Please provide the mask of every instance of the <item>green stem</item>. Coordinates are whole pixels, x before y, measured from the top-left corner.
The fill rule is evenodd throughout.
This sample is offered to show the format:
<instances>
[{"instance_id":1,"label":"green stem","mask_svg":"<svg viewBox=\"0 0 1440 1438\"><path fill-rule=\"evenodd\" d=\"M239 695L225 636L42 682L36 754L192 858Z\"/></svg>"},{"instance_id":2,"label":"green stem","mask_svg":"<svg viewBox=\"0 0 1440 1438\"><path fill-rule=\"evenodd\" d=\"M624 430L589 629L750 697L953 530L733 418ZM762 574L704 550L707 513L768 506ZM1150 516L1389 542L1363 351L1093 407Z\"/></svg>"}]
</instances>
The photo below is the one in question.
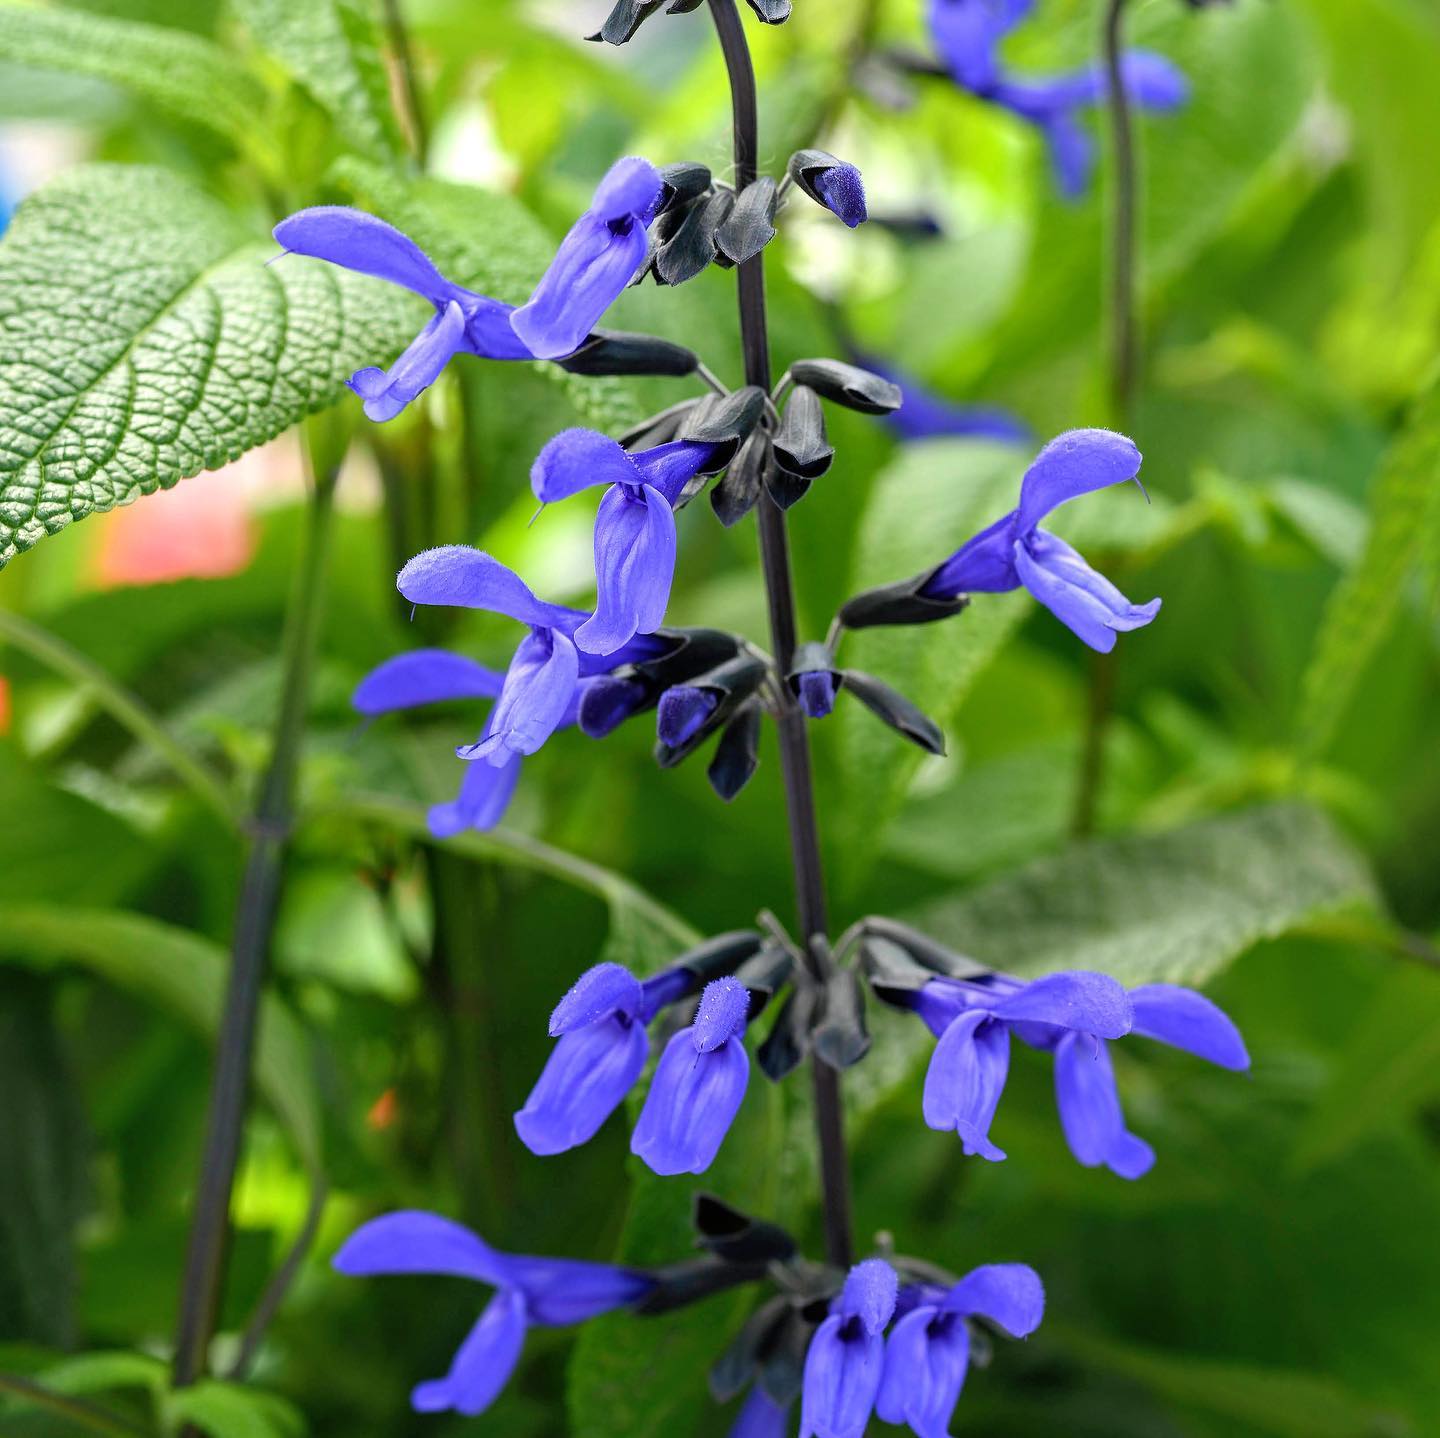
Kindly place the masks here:
<instances>
[{"instance_id":1,"label":"green stem","mask_svg":"<svg viewBox=\"0 0 1440 1438\"><path fill-rule=\"evenodd\" d=\"M20 1376L0 1373L0 1391L48 1411L92 1432L124 1438L152 1438L151 1431L86 1401L53 1391Z\"/></svg>"},{"instance_id":2,"label":"green stem","mask_svg":"<svg viewBox=\"0 0 1440 1438\"><path fill-rule=\"evenodd\" d=\"M284 630L282 698L275 723L273 750L250 823L250 847L242 884L232 942L232 958L212 1081L204 1147L181 1294L174 1371L177 1387L201 1378L220 1309L230 1232L230 1207L243 1133L259 1009L292 821L293 799L320 625L336 476L329 474L314 479L305 543Z\"/></svg>"},{"instance_id":3,"label":"green stem","mask_svg":"<svg viewBox=\"0 0 1440 1438\"><path fill-rule=\"evenodd\" d=\"M19 650L93 694L100 706L141 742L147 744L229 829L237 826L235 808L219 777L187 750L146 705L87 656L31 621L9 611L0 610L0 636Z\"/></svg>"},{"instance_id":4,"label":"green stem","mask_svg":"<svg viewBox=\"0 0 1440 1438\"><path fill-rule=\"evenodd\" d=\"M1139 373L1139 339L1136 318L1136 259L1138 247L1138 180L1133 118L1123 76L1123 22L1126 0L1107 0L1102 36L1112 156L1109 301L1110 403L1116 426L1127 434L1133 425ZM1093 832L1104 777L1105 747L1117 684L1117 652L1094 655L1089 674L1089 692L1071 833L1082 838Z\"/></svg>"},{"instance_id":5,"label":"green stem","mask_svg":"<svg viewBox=\"0 0 1440 1438\"><path fill-rule=\"evenodd\" d=\"M428 163L429 137L428 119L421 94L407 27L400 6L400 0L383 0L383 9L387 34L397 62L406 111L417 161L422 171Z\"/></svg>"}]
</instances>

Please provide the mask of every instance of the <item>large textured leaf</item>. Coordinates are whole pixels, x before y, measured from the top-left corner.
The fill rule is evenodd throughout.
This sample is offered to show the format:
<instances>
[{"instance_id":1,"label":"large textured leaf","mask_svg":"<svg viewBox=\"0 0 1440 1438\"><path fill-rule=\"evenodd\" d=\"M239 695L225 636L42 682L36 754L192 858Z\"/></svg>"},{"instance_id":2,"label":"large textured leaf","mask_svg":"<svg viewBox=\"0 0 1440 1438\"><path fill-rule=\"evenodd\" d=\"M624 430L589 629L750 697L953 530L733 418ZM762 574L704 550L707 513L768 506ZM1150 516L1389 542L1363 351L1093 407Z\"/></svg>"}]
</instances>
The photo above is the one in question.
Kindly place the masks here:
<instances>
[{"instance_id":1,"label":"large textured leaf","mask_svg":"<svg viewBox=\"0 0 1440 1438\"><path fill-rule=\"evenodd\" d=\"M1321 813L1300 805L1276 805L1209 819L1160 835L1135 834L1089 842L1057 857L1043 859L962 897L937 903L910 918L940 940L991 965L1029 976L1070 969L1105 971L1130 986L1158 982L1200 985L1252 945L1345 909L1375 902L1374 886L1360 855Z\"/></svg>"},{"instance_id":2,"label":"large textured leaf","mask_svg":"<svg viewBox=\"0 0 1440 1438\"><path fill-rule=\"evenodd\" d=\"M71 906L5 906L0 912L0 962L17 963L45 972L75 964L170 1011L208 1036L216 1034L223 1003L228 955L209 940L152 919L128 913ZM285 1124L307 1165L319 1167L320 1120L305 1040L290 1012L272 997L263 1006L255 1069L258 1085Z\"/></svg>"},{"instance_id":3,"label":"large textured leaf","mask_svg":"<svg viewBox=\"0 0 1440 1438\"><path fill-rule=\"evenodd\" d=\"M291 75L331 113L343 138L360 152L387 161L402 157L405 146L394 117L378 31L371 8L358 0L308 0L302 5L289 0L231 0L232 7L263 47L272 52Z\"/></svg>"},{"instance_id":4,"label":"large textured leaf","mask_svg":"<svg viewBox=\"0 0 1440 1438\"><path fill-rule=\"evenodd\" d=\"M430 179L411 180L383 167L348 158L335 166L333 178L354 194L357 203L377 213L415 238L451 280L509 303L523 303L553 257L555 244L539 221L513 196L473 186ZM632 388L619 379L573 376L554 364L540 364L538 370L561 386L585 423L604 429L621 430L640 417Z\"/></svg>"},{"instance_id":5,"label":"large textured leaf","mask_svg":"<svg viewBox=\"0 0 1440 1438\"><path fill-rule=\"evenodd\" d=\"M216 132L242 150L254 151L263 144L263 132L257 124L266 96L260 84L218 46L202 37L161 26L38 7L23 0L4 0L0 5L0 58L29 68L93 76L115 83L187 121Z\"/></svg>"},{"instance_id":6,"label":"large textured leaf","mask_svg":"<svg viewBox=\"0 0 1440 1438\"><path fill-rule=\"evenodd\" d=\"M290 260L266 267L275 249L190 183L156 169L94 165L69 172L25 202L0 245L0 564L71 522L229 461L339 398L343 380L359 366L392 360L418 327L421 303L391 286L318 264Z\"/></svg>"},{"instance_id":7,"label":"large textured leaf","mask_svg":"<svg viewBox=\"0 0 1440 1438\"><path fill-rule=\"evenodd\" d=\"M1313 755L1324 749L1353 698L1360 680L1399 611L1411 571L1424 561L1427 545L1440 550L1440 380L1435 380L1416 401L1406 425L1393 444L1376 479L1370 501L1372 521L1368 542L1357 565L1344 577L1330 598L1305 677L1299 725L1303 747Z\"/></svg>"}]
</instances>

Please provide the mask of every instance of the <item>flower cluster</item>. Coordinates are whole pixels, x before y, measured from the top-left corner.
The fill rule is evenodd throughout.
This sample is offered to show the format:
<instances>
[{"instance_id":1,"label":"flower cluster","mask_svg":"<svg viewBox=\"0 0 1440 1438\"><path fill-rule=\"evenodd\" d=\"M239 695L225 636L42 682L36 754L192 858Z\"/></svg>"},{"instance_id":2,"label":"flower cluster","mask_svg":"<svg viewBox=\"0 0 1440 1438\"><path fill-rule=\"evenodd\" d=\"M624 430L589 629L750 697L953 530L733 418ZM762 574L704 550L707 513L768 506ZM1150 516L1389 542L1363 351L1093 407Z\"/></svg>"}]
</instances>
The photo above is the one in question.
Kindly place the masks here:
<instances>
[{"instance_id":1,"label":"flower cluster","mask_svg":"<svg viewBox=\"0 0 1440 1438\"><path fill-rule=\"evenodd\" d=\"M1000 55L1000 42L1032 12L1035 0L929 0L928 22L931 36L945 70L955 83L981 99L1004 108L1037 128L1047 142L1059 188L1066 197L1076 197L1086 190L1094 163L1094 146L1078 114L1102 102L1109 92L1108 75L1096 64L1071 73L1039 79L1015 77L1005 66ZM1141 107L1162 113L1183 106L1190 90L1183 74L1165 57L1142 51L1129 51L1122 58L1122 77L1128 99Z\"/></svg>"}]
</instances>

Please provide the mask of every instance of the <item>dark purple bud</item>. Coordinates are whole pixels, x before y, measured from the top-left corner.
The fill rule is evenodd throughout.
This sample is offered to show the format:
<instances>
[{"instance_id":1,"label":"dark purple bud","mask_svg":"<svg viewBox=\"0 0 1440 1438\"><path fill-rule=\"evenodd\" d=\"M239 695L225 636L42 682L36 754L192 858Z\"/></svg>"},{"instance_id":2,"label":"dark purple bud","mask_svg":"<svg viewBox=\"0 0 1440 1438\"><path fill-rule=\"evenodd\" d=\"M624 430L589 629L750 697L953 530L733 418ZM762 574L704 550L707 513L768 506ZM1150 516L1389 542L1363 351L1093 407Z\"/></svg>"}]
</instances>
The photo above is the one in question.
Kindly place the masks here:
<instances>
[{"instance_id":1,"label":"dark purple bud","mask_svg":"<svg viewBox=\"0 0 1440 1438\"><path fill-rule=\"evenodd\" d=\"M815 187L824 204L850 228L856 228L868 218L865 190L860 172L852 165L844 164L825 171L818 176Z\"/></svg>"},{"instance_id":2,"label":"dark purple bud","mask_svg":"<svg viewBox=\"0 0 1440 1438\"><path fill-rule=\"evenodd\" d=\"M753 776L758 766L758 749L762 725L760 707L755 704L746 704L726 726L707 771L707 776L716 794L727 803L737 796Z\"/></svg>"},{"instance_id":3,"label":"dark purple bud","mask_svg":"<svg viewBox=\"0 0 1440 1438\"><path fill-rule=\"evenodd\" d=\"M718 707L719 697L714 691L688 686L674 686L661 696L657 709L657 735L661 743L671 748L678 748L698 733Z\"/></svg>"},{"instance_id":4,"label":"dark purple bud","mask_svg":"<svg viewBox=\"0 0 1440 1438\"><path fill-rule=\"evenodd\" d=\"M584 681L578 709L578 725L583 733L594 739L604 738L644 706L647 692L645 685L633 679L607 675Z\"/></svg>"},{"instance_id":5,"label":"dark purple bud","mask_svg":"<svg viewBox=\"0 0 1440 1438\"><path fill-rule=\"evenodd\" d=\"M828 471L834 456L834 448L828 442L822 405L816 391L799 384L791 396L773 441L774 454L777 462L792 475L808 480L816 479Z\"/></svg>"},{"instance_id":6,"label":"dark purple bud","mask_svg":"<svg viewBox=\"0 0 1440 1438\"><path fill-rule=\"evenodd\" d=\"M747 0L751 8L762 22L769 24L780 24L789 18L792 12L792 0Z\"/></svg>"}]
</instances>

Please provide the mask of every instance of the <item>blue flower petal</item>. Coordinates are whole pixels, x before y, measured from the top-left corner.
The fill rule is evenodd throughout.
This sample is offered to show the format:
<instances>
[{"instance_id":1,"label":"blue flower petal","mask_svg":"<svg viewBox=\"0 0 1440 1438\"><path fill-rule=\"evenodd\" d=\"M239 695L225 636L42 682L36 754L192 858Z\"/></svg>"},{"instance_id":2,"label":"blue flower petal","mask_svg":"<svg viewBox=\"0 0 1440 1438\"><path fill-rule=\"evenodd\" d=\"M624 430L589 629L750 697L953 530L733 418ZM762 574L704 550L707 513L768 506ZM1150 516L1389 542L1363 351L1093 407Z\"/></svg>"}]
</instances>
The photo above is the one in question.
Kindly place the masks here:
<instances>
[{"instance_id":1,"label":"blue flower petal","mask_svg":"<svg viewBox=\"0 0 1440 1438\"><path fill-rule=\"evenodd\" d=\"M969 1329L962 1319L941 1314L941 1310L929 1305L915 1308L895 1325L886 1342L884 1372L874 1408L883 1421L898 1425L907 1423L915 1434L930 1438L945 1434L963 1387L969 1360Z\"/></svg>"},{"instance_id":2,"label":"blue flower petal","mask_svg":"<svg viewBox=\"0 0 1440 1438\"><path fill-rule=\"evenodd\" d=\"M716 446L682 439L636 453L631 457L644 482L661 493L673 509L687 485L711 459Z\"/></svg>"},{"instance_id":3,"label":"blue flower petal","mask_svg":"<svg viewBox=\"0 0 1440 1438\"><path fill-rule=\"evenodd\" d=\"M633 1019L642 1007L642 987L640 981L623 965L613 962L602 962L582 974L553 1010L549 1024L549 1032L552 1038L596 1022L612 1013Z\"/></svg>"},{"instance_id":4,"label":"blue flower petal","mask_svg":"<svg viewBox=\"0 0 1440 1438\"><path fill-rule=\"evenodd\" d=\"M594 615L575 631L575 643L589 654L612 655L637 634L652 632L663 625L674 574L677 544L674 511L659 492L645 485L636 497L623 487L612 487L602 499L597 514L594 543L597 597Z\"/></svg>"},{"instance_id":5,"label":"blue flower petal","mask_svg":"<svg viewBox=\"0 0 1440 1438\"><path fill-rule=\"evenodd\" d=\"M362 680L352 696L352 706L363 715L377 715L401 709L458 699L498 697L504 676L464 656L443 649L422 649L399 654L379 665Z\"/></svg>"},{"instance_id":6,"label":"blue flower petal","mask_svg":"<svg viewBox=\"0 0 1440 1438\"><path fill-rule=\"evenodd\" d=\"M849 1338L841 1332L846 1319L834 1314L823 1321L814 1334L806 1356L802 1392L801 1438L863 1438L880 1384L884 1365L884 1339L864 1332Z\"/></svg>"},{"instance_id":7,"label":"blue flower petal","mask_svg":"<svg viewBox=\"0 0 1440 1438\"><path fill-rule=\"evenodd\" d=\"M1149 1146L1126 1130L1106 1041L1070 1033L1058 1043L1055 1053L1055 1080L1057 1104L1067 1142L1078 1161L1088 1167L1104 1165L1126 1179L1138 1179L1153 1165L1154 1155Z\"/></svg>"},{"instance_id":8,"label":"blue flower petal","mask_svg":"<svg viewBox=\"0 0 1440 1438\"><path fill-rule=\"evenodd\" d=\"M1021 582L1014 560L1015 511L999 519L971 539L939 567L921 591L929 598L947 599L963 593L996 593L1007 592L1019 587Z\"/></svg>"},{"instance_id":9,"label":"blue flower petal","mask_svg":"<svg viewBox=\"0 0 1440 1438\"><path fill-rule=\"evenodd\" d=\"M1038 1274L1029 1266L1021 1264L998 1264L978 1267L963 1277L950 1291L942 1306L948 1311L963 1315L984 1317L1015 1338L1024 1338L1036 1330L1043 1319L1045 1303L1044 1289Z\"/></svg>"},{"instance_id":10,"label":"blue flower petal","mask_svg":"<svg viewBox=\"0 0 1440 1438\"><path fill-rule=\"evenodd\" d=\"M396 586L406 599L419 604L476 608L498 613L536 627L554 627L570 633L584 616L578 611L540 601L515 573L486 553L465 545L449 545L427 550L411 559L400 571Z\"/></svg>"},{"instance_id":11,"label":"blue flower petal","mask_svg":"<svg viewBox=\"0 0 1440 1438\"><path fill-rule=\"evenodd\" d=\"M729 1438L786 1438L789 1430L788 1411L773 1402L760 1384L756 1383L752 1388L729 1434Z\"/></svg>"},{"instance_id":12,"label":"blue flower petal","mask_svg":"<svg viewBox=\"0 0 1440 1438\"><path fill-rule=\"evenodd\" d=\"M419 1384L411 1394L412 1407L421 1412L456 1411L467 1416L475 1416L488 1408L504 1387L519 1359L527 1326L524 1298L517 1290L502 1288L492 1299L458 1351L446 1378Z\"/></svg>"},{"instance_id":13,"label":"blue flower petal","mask_svg":"<svg viewBox=\"0 0 1440 1438\"><path fill-rule=\"evenodd\" d=\"M851 1267L833 1310L842 1315L859 1318L866 1332L873 1335L883 1332L894 1312L898 1298L899 1284L898 1276L890 1264L880 1258L865 1260Z\"/></svg>"},{"instance_id":14,"label":"blue flower petal","mask_svg":"<svg viewBox=\"0 0 1440 1438\"><path fill-rule=\"evenodd\" d=\"M467 830L487 831L495 827L503 817L517 786L522 766L522 756L516 754L501 766L483 762L467 762L457 799L436 805L429 810L428 823L431 833L438 838L447 838Z\"/></svg>"},{"instance_id":15,"label":"blue flower petal","mask_svg":"<svg viewBox=\"0 0 1440 1438\"><path fill-rule=\"evenodd\" d=\"M698 1053L689 1027L672 1036L661 1058L632 1138L631 1150L657 1174L701 1173L709 1168L740 1107L749 1079L749 1059L742 1041L727 1042L711 1052Z\"/></svg>"},{"instance_id":16,"label":"blue flower petal","mask_svg":"<svg viewBox=\"0 0 1440 1438\"><path fill-rule=\"evenodd\" d=\"M1238 1071L1250 1068L1250 1058L1238 1029L1226 1014L1208 999L1196 991L1172 985L1158 984L1133 989L1130 994L1135 1016L1133 1032L1181 1049L1223 1067Z\"/></svg>"},{"instance_id":17,"label":"blue flower petal","mask_svg":"<svg viewBox=\"0 0 1440 1438\"><path fill-rule=\"evenodd\" d=\"M501 1286L510 1283L509 1257L494 1250L466 1227L436 1214L415 1210L393 1212L364 1224L351 1235L331 1261L336 1270L349 1276L370 1276L384 1274L419 1274L456 1276Z\"/></svg>"},{"instance_id":18,"label":"blue flower petal","mask_svg":"<svg viewBox=\"0 0 1440 1438\"><path fill-rule=\"evenodd\" d=\"M863 179L860 172L854 165L842 163L823 170L814 180L814 187L826 206L850 228L855 228L868 219L868 210Z\"/></svg>"},{"instance_id":19,"label":"blue flower petal","mask_svg":"<svg viewBox=\"0 0 1440 1438\"><path fill-rule=\"evenodd\" d=\"M517 648L506 676L504 687L492 713L486 736L476 745L461 752L461 757L503 764L514 754L534 754L572 712L579 671L578 655L574 644L566 635L549 629L533 631Z\"/></svg>"},{"instance_id":20,"label":"blue flower petal","mask_svg":"<svg viewBox=\"0 0 1440 1438\"><path fill-rule=\"evenodd\" d=\"M436 379L449 361L461 348L465 339L465 320L459 304L451 302L433 318L387 371L372 367L357 371L346 384L364 401L364 412L373 422L385 422L394 418Z\"/></svg>"},{"instance_id":21,"label":"blue flower petal","mask_svg":"<svg viewBox=\"0 0 1440 1438\"><path fill-rule=\"evenodd\" d=\"M534 494L543 504L562 500L592 486L608 484L640 484L643 478L634 461L616 441L598 432L582 428L572 428L557 435L546 444L532 467L531 484Z\"/></svg>"},{"instance_id":22,"label":"blue flower petal","mask_svg":"<svg viewBox=\"0 0 1440 1438\"><path fill-rule=\"evenodd\" d=\"M1158 597L1143 605L1132 604L1112 583L1090 567L1072 547L1047 532L1037 530L1014 548L1017 572L1030 593L1091 648L1106 653L1115 647L1117 633L1137 629L1151 622L1162 606Z\"/></svg>"},{"instance_id":23,"label":"blue flower petal","mask_svg":"<svg viewBox=\"0 0 1440 1438\"><path fill-rule=\"evenodd\" d=\"M525 1293L528 1314L533 1322L549 1326L568 1326L636 1302L656 1286L654 1279L646 1273L606 1264L544 1257L514 1256L511 1261L516 1283Z\"/></svg>"},{"instance_id":24,"label":"blue flower petal","mask_svg":"<svg viewBox=\"0 0 1440 1438\"><path fill-rule=\"evenodd\" d=\"M662 179L657 169L643 157L629 156L616 161L597 186L589 212L605 222L617 222L632 216L644 226L652 219L664 188Z\"/></svg>"},{"instance_id":25,"label":"blue flower petal","mask_svg":"<svg viewBox=\"0 0 1440 1438\"><path fill-rule=\"evenodd\" d=\"M1016 515L1016 536L1024 536L1058 506L1078 496L1136 478L1143 458L1132 440L1114 431L1093 428L1066 431L1044 446L1023 477Z\"/></svg>"},{"instance_id":26,"label":"blue flower petal","mask_svg":"<svg viewBox=\"0 0 1440 1438\"><path fill-rule=\"evenodd\" d=\"M288 252L318 258L347 269L389 281L422 295L442 310L453 301L465 302L479 297L446 279L414 241L391 225L366 212L349 207L319 206L299 211L274 226L274 239Z\"/></svg>"},{"instance_id":27,"label":"blue flower petal","mask_svg":"<svg viewBox=\"0 0 1440 1438\"><path fill-rule=\"evenodd\" d=\"M514 1115L515 1130L530 1152L541 1156L561 1153L588 1142L622 1103L644 1069L649 1049L644 1027L614 1015L561 1034L523 1108Z\"/></svg>"},{"instance_id":28,"label":"blue flower petal","mask_svg":"<svg viewBox=\"0 0 1440 1438\"><path fill-rule=\"evenodd\" d=\"M962 1014L946 1030L938 1042L927 1071L922 1098L922 1112L927 1126L940 1131L956 1130L967 1154L978 1154L993 1162L1003 1160L1006 1154L990 1141L988 1132L1008 1075L1009 1037L1006 1026L981 1009Z\"/></svg>"},{"instance_id":29,"label":"blue flower petal","mask_svg":"<svg viewBox=\"0 0 1440 1438\"><path fill-rule=\"evenodd\" d=\"M1017 992L1001 1000L991 1009L995 1016L1006 1020L1044 1023L1114 1039L1131 1032L1134 1017L1130 999L1122 985L1107 975L1081 971L1073 971L1050 975L1027 984Z\"/></svg>"}]
</instances>

